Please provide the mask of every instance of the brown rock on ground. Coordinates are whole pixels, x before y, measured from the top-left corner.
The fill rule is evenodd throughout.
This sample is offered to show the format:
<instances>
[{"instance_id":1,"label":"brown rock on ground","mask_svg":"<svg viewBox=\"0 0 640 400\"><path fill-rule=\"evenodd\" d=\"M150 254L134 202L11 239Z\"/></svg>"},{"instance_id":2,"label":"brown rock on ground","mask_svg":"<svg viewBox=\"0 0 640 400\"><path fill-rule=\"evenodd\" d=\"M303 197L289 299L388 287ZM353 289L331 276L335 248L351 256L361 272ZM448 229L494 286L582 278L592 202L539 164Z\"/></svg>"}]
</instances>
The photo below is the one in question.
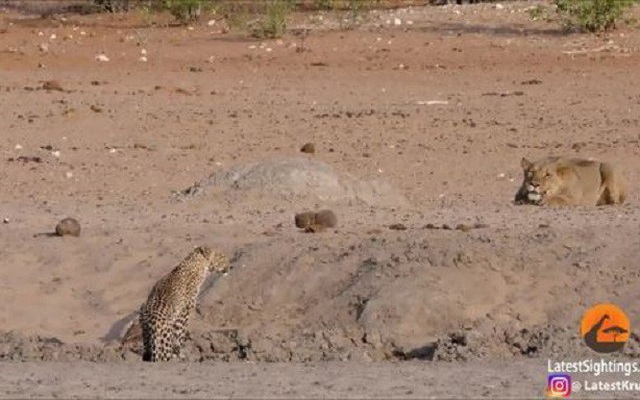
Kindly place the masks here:
<instances>
[{"instance_id":1,"label":"brown rock on ground","mask_svg":"<svg viewBox=\"0 0 640 400\"><path fill-rule=\"evenodd\" d=\"M63 219L56 225L55 230L56 235L61 236L73 236L77 237L80 236L81 228L79 223L76 219L67 217Z\"/></svg>"},{"instance_id":2,"label":"brown rock on ground","mask_svg":"<svg viewBox=\"0 0 640 400\"><path fill-rule=\"evenodd\" d=\"M315 145L312 143L307 143L303 145L300 151L304 153L314 154L315 152Z\"/></svg>"},{"instance_id":3,"label":"brown rock on ground","mask_svg":"<svg viewBox=\"0 0 640 400\"><path fill-rule=\"evenodd\" d=\"M335 214L332 210L325 209L318 212L305 212L296 214L294 219L296 227L303 229L307 232L315 233L324 231L328 228L335 227L337 224L337 218Z\"/></svg>"},{"instance_id":4,"label":"brown rock on ground","mask_svg":"<svg viewBox=\"0 0 640 400\"><path fill-rule=\"evenodd\" d=\"M43 91L44 90L51 91L64 91L64 90L59 82L54 80L48 80L50 81L45 81L42 86Z\"/></svg>"}]
</instances>

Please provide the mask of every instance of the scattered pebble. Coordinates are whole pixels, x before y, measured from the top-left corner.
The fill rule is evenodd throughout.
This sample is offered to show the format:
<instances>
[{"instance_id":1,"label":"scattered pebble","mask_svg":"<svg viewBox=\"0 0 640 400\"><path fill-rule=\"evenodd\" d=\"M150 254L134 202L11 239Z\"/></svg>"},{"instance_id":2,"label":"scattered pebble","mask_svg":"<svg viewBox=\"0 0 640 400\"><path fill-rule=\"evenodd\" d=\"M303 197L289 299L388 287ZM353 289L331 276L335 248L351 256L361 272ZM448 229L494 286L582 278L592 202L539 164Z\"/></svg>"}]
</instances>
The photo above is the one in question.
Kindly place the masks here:
<instances>
[{"instance_id":1,"label":"scattered pebble","mask_svg":"<svg viewBox=\"0 0 640 400\"><path fill-rule=\"evenodd\" d=\"M542 84L542 81L538 79L529 79L531 80L526 80L521 82L522 85L535 85Z\"/></svg>"},{"instance_id":2,"label":"scattered pebble","mask_svg":"<svg viewBox=\"0 0 640 400\"><path fill-rule=\"evenodd\" d=\"M95 56L95 60L99 62L109 62L110 60L106 55L101 53Z\"/></svg>"},{"instance_id":3,"label":"scattered pebble","mask_svg":"<svg viewBox=\"0 0 640 400\"><path fill-rule=\"evenodd\" d=\"M489 225L482 223L476 223L472 225L468 224L460 223L456 225L455 230L458 230L466 232L475 229L481 229L489 227ZM440 230L438 229L447 230L453 230L452 226L446 223L439 226L432 223L427 223L422 229Z\"/></svg>"},{"instance_id":4,"label":"scattered pebble","mask_svg":"<svg viewBox=\"0 0 640 400\"><path fill-rule=\"evenodd\" d=\"M41 157L35 156L20 156L16 158L8 158L9 163L10 162L17 161L23 162L24 164L32 162L35 163L41 163L42 161Z\"/></svg>"},{"instance_id":5,"label":"scattered pebble","mask_svg":"<svg viewBox=\"0 0 640 400\"><path fill-rule=\"evenodd\" d=\"M403 230L401 231L407 230L407 228L404 224L400 223L396 223L389 225L389 229L394 230Z\"/></svg>"}]
</instances>

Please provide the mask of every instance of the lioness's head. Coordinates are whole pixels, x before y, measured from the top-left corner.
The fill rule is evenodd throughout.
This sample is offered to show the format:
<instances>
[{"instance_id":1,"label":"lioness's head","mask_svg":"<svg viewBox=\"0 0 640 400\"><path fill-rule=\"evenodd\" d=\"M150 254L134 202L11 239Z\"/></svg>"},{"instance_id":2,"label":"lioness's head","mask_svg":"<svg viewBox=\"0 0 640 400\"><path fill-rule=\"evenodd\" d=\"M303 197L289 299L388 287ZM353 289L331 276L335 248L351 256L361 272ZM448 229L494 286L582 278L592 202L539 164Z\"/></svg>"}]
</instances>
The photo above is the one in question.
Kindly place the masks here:
<instances>
[{"instance_id":1,"label":"lioness's head","mask_svg":"<svg viewBox=\"0 0 640 400\"><path fill-rule=\"evenodd\" d=\"M522 201L534 204L538 204L543 200L544 196L557 193L564 181L564 175L566 172L566 168L560 165L553 159L547 159L537 162L532 162L523 157L521 161L521 165L523 169L524 175L523 183L518 193Z\"/></svg>"}]
</instances>

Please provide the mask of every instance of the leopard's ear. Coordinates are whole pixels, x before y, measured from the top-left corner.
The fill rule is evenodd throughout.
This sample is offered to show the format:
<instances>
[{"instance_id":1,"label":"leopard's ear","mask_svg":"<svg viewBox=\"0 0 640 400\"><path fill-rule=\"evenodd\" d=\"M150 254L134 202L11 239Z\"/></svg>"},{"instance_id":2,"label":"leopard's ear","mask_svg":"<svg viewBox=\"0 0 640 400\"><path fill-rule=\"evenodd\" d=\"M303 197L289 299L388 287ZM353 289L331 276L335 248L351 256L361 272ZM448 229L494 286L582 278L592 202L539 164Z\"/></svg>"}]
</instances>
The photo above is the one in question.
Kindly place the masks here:
<instances>
[{"instance_id":1,"label":"leopard's ear","mask_svg":"<svg viewBox=\"0 0 640 400\"><path fill-rule=\"evenodd\" d=\"M528 160L524 157L521 160L521 166L524 171L530 170L533 167L533 163Z\"/></svg>"}]
</instances>

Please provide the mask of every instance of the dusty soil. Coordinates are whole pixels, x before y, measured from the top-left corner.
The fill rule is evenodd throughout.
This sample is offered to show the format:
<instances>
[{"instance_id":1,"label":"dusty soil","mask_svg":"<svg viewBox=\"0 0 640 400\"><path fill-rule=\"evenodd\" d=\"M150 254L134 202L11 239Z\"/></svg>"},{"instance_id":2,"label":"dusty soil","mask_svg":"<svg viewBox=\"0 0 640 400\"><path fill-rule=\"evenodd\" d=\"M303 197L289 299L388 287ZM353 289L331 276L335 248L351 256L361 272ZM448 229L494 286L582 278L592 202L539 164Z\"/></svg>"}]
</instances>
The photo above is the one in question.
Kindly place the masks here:
<instances>
[{"instance_id":1,"label":"dusty soil","mask_svg":"<svg viewBox=\"0 0 640 400\"><path fill-rule=\"evenodd\" d=\"M638 36L627 26L607 35L562 34L553 23L531 20L527 11L535 2L509 2L498 8L490 4L402 9L362 13L357 24L330 13L295 14L294 31L279 40L257 41L224 29L223 20L186 27L149 26L144 14L36 17L7 11L0 14L0 183L0 259L0 328L0 360L33 362L1 365L2 370L43 374L39 361L67 362L56 380L88 368L100 376L123 376L140 361L138 344L118 342L153 283L179 262L194 245L207 244L227 250L236 268L208 285L193 321L186 357L212 373L226 372L224 395L296 395L300 389L312 396L531 396L544 381L546 358L589 356L576 331L583 311L596 302L616 302L628 312L633 327L638 325L638 194L633 183L629 202L623 206L559 209L511 204L521 180L520 159L557 154L616 161L636 183L640 162ZM309 381L302 390L287 379L305 373L305 364L213 364L208 361L311 362L312 368L341 371L341 386L354 392L335 391ZM448 376L462 372L476 382L504 373L531 376L541 370L537 383L514 388L490 381L487 388L447 387ZM295 213L332 209L339 224L320 233L306 233L294 226ZM179 363L148 370L149 377L169 389L147 389L151 396L173 396L166 371L181 369L176 385L195 379L183 371L201 368ZM80 237L53 235L56 224L67 216L81 223ZM255 391L276 374L291 393ZM407 386L393 386L398 367L420 378ZM30 392L3 372L3 387L19 387L20 393L47 396L54 392ZM98 382L57 393L91 395ZM620 357L635 357L640 351L636 335ZM245 383L229 371L250 375L257 367L259 379ZM112 396L140 396L134 385ZM299 152L307 142L315 143L314 154ZM356 377L374 377L377 387Z\"/></svg>"}]
</instances>

